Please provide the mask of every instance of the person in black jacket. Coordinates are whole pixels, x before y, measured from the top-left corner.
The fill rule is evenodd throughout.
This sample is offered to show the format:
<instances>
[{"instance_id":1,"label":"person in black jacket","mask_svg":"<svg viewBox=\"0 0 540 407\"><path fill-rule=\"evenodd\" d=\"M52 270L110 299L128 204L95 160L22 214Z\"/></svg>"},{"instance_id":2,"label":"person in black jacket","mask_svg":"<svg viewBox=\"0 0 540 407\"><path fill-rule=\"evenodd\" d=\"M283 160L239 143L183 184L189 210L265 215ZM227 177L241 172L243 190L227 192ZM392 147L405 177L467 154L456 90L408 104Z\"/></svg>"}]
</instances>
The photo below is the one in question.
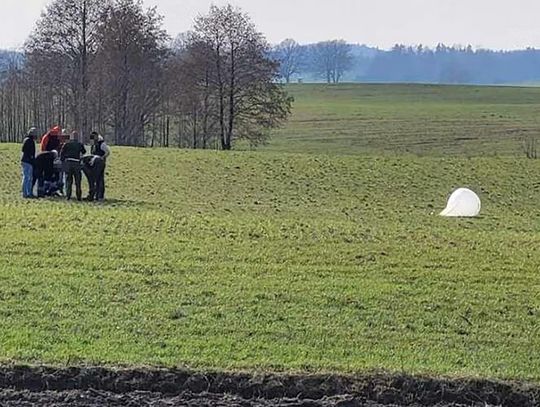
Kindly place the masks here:
<instances>
[{"instance_id":1,"label":"person in black jacket","mask_svg":"<svg viewBox=\"0 0 540 407\"><path fill-rule=\"evenodd\" d=\"M83 144L78 141L79 136L77 132L72 132L70 141L63 146L60 154L62 163L64 164L64 170L66 174L66 196L67 200L71 200L73 179L75 180L77 201L82 201L81 172L81 156L87 153Z\"/></svg>"},{"instance_id":2,"label":"person in black jacket","mask_svg":"<svg viewBox=\"0 0 540 407\"><path fill-rule=\"evenodd\" d=\"M88 201L100 200L100 191L104 190L104 183L105 161L101 156L94 155L90 155L82 158L83 171L88 181L89 187L89 194L87 198Z\"/></svg>"},{"instance_id":3,"label":"person in black jacket","mask_svg":"<svg viewBox=\"0 0 540 407\"><path fill-rule=\"evenodd\" d=\"M22 177L22 196L27 199L34 198L33 191L33 169L35 158L36 148L35 143L35 139L37 136L37 128L31 128L28 133L23 142L21 159Z\"/></svg>"},{"instance_id":4,"label":"person in black jacket","mask_svg":"<svg viewBox=\"0 0 540 407\"><path fill-rule=\"evenodd\" d=\"M58 185L59 177L55 169L55 161L58 156L58 152L53 150L54 151L46 151L39 154L36 157L34 165L34 185L37 181L38 187L38 197L51 196L55 194L58 190Z\"/></svg>"},{"instance_id":5,"label":"person in black jacket","mask_svg":"<svg viewBox=\"0 0 540 407\"><path fill-rule=\"evenodd\" d=\"M105 141L103 137L94 131L92 132L90 137L93 141L93 145L91 147L91 153L92 155L101 157L103 161L104 169L101 175L100 174L100 179L96 181L97 189L95 199L102 202L105 198L105 176L106 172L107 160L111 154L110 148Z\"/></svg>"}]
</instances>

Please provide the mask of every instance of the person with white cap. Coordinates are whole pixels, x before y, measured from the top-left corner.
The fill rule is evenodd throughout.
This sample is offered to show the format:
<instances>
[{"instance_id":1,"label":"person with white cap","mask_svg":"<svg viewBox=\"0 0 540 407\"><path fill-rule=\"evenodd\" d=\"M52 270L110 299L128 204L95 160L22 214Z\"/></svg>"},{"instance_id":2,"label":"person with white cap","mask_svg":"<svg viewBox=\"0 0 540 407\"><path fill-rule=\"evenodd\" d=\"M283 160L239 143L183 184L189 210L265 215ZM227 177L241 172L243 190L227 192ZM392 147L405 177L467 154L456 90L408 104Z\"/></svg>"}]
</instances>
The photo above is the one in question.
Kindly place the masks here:
<instances>
[{"instance_id":1,"label":"person with white cap","mask_svg":"<svg viewBox=\"0 0 540 407\"><path fill-rule=\"evenodd\" d=\"M94 142L91 149L91 154L94 156L101 157L99 161L103 160L104 167L102 171L99 172L98 179L95 180L96 189L95 194L95 199L99 201L103 201L105 197L105 174L106 164L107 160L111 153L111 151L109 147L106 143L103 137L95 131L91 133L91 138Z\"/></svg>"},{"instance_id":2,"label":"person with white cap","mask_svg":"<svg viewBox=\"0 0 540 407\"><path fill-rule=\"evenodd\" d=\"M91 154L102 157L105 161L110 156L111 152L110 148L106 143L103 137L95 131L91 133L91 138L94 142L91 149Z\"/></svg>"}]
</instances>

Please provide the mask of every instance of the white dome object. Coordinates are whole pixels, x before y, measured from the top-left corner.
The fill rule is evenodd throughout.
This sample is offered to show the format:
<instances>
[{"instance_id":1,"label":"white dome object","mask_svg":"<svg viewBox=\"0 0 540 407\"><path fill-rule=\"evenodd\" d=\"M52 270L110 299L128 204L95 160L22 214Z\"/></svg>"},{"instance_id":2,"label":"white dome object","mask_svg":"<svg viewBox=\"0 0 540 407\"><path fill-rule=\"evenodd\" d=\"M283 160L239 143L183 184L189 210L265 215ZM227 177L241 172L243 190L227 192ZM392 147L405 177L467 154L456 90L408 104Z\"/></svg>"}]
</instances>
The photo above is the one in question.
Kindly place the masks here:
<instances>
[{"instance_id":1,"label":"white dome object","mask_svg":"<svg viewBox=\"0 0 540 407\"><path fill-rule=\"evenodd\" d=\"M479 215L481 210L481 201L477 194L469 189L465 188L459 188L449 198L446 209L439 215L446 217L475 217Z\"/></svg>"}]
</instances>

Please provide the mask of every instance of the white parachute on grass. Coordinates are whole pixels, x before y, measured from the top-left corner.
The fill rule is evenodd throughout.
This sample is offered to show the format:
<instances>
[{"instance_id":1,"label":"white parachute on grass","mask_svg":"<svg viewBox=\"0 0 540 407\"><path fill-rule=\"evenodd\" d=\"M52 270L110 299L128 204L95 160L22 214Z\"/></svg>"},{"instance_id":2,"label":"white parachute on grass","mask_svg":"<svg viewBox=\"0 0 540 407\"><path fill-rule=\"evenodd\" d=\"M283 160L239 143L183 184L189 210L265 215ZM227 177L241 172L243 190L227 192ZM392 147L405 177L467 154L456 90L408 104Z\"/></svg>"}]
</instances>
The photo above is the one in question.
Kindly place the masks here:
<instances>
[{"instance_id":1,"label":"white parachute on grass","mask_svg":"<svg viewBox=\"0 0 540 407\"><path fill-rule=\"evenodd\" d=\"M447 206L444 211L442 211L440 215L446 217L475 217L479 215L481 210L481 201L477 194L471 190L466 188L459 188L450 197L448 201Z\"/></svg>"}]
</instances>

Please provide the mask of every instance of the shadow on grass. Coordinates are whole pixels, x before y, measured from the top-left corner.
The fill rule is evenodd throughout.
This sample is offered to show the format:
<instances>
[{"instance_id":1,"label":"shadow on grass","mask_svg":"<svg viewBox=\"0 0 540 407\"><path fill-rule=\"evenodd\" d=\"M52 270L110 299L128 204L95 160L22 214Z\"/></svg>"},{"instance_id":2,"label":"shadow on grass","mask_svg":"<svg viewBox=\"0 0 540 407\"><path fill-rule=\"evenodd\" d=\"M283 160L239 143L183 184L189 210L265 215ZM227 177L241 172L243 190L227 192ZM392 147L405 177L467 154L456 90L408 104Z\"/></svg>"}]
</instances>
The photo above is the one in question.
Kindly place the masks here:
<instances>
[{"instance_id":1,"label":"shadow on grass","mask_svg":"<svg viewBox=\"0 0 540 407\"><path fill-rule=\"evenodd\" d=\"M130 199L123 199L119 198L107 199L103 201L91 201L84 197L80 202L76 199L67 200L65 197L44 197L37 199L27 200L27 202L46 202L61 205L69 205L92 206L98 207L119 208L151 208L155 206L152 203L148 202Z\"/></svg>"},{"instance_id":2,"label":"shadow on grass","mask_svg":"<svg viewBox=\"0 0 540 407\"><path fill-rule=\"evenodd\" d=\"M135 208L144 209L154 209L158 207L157 203L140 200L121 198L114 198L108 199L108 198L103 201L91 201L83 200L81 203L91 206L114 209L131 209Z\"/></svg>"},{"instance_id":3,"label":"shadow on grass","mask_svg":"<svg viewBox=\"0 0 540 407\"><path fill-rule=\"evenodd\" d=\"M86 203L91 204L109 207L143 207L148 208L154 206L148 202L129 199L114 198L112 199L107 199L103 201L86 201Z\"/></svg>"}]
</instances>

